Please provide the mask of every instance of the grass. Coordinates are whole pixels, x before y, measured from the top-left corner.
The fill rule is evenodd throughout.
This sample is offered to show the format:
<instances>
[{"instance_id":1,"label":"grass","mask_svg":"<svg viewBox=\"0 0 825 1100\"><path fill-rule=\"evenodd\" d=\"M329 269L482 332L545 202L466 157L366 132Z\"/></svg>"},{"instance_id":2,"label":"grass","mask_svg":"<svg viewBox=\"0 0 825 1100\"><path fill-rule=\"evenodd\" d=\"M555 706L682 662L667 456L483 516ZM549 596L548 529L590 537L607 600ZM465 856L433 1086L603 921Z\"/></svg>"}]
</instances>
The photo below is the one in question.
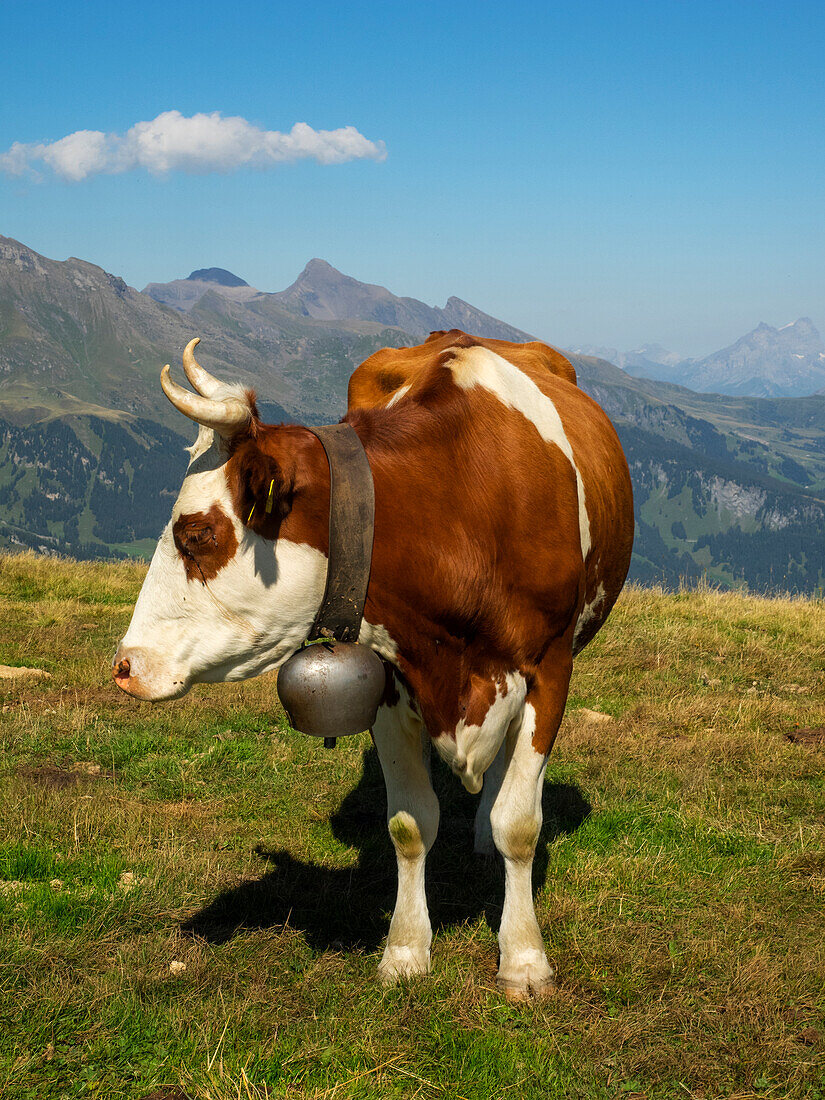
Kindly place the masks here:
<instances>
[{"instance_id":1,"label":"grass","mask_svg":"<svg viewBox=\"0 0 825 1100\"><path fill-rule=\"evenodd\" d=\"M342 739L335 753L287 729L270 676L241 685L202 686L179 702L155 706L129 701L109 685L108 666L143 576L142 564L77 564L22 555L0 558L0 663L45 668L51 680L0 681L0 1096L13 1100L76 1097L224 1100L243 1098L528 1097L554 1098L825 1097L825 748L786 740L795 726L825 726L825 604L820 600L758 598L708 590L675 594L629 588L605 629L577 661L568 712L548 770L544 825L536 866L537 912L561 985L554 999L526 1006L510 1005L495 992L496 928L503 898L501 869L471 861L473 799L438 768L443 827L427 868L435 935L432 976L385 991L374 973L394 898L394 862L385 828L381 774L367 737ZM582 708L609 714L613 721L593 722Z\"/></svg>"}]
</instances>

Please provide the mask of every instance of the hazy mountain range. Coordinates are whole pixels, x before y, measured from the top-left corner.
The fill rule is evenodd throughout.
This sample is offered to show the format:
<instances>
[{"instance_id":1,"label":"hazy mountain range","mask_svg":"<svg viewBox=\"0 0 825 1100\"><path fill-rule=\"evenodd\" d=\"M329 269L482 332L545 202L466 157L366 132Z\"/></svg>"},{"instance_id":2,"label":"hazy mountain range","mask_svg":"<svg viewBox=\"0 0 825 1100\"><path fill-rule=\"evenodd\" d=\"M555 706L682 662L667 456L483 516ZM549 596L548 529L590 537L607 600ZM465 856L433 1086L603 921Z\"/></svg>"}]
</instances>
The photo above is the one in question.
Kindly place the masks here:
<instances>
[{"instance_id":1,"label":"hazy mountain range","mask_svg":"<svg viewBox=\"0 0 825 1100\"><path fill-rule=\"evenodd\" d=\"M246 303L264 300L304 317L330 322L356 319L399 329L420 341L433 330L459 328L479 335L519 342L535 338L485 313L456 297L450 297L443 309L429 306L415 298L395 296L384 287L363 283L338 271L324 260L315 258L309 261L294 283L283 292L267 293L257 290L225 269L213 268L193 272L188 278L164 284L150 283L143 292L158 301L182 311L190 311L212 287L220 287L221 295Z\"/></svg>"},{"instance_id":2,"label":"hazy mountain range","mask_svg":"<svg viewBox=\"0 0 825 1100\"><path fill-rule=\"evenodd\" d=\"M0 238L0 546L30 546L88 556L150 552L179 486L194 428L165 400L158 383L159 367L169 361L181 382L180 353L192 335L202 336L199 358L220 376L256 387L267 419L327 423L344 414L347 379L356 365L378 347L416 344L432 328L459 327L477 334L522 340L528 335L454 297L441 309L352 278L315 259L285 291L266 293L219 267L202 268L182 279L136 291L118 277L82 260L52 261L9 239ZM775 399L700 394L669 383L634 376L635 363L620 369L601 358L572 354L581 385L604 406L618 427L634 478L637 537L631 576L672 585L704 575L723 585L745 581L755 588L818 590L825 581L825 396ZM648 361L670 369L664 349L647 348ZM800 323L782 339L797 349L805 339Z\"/></svg>"},{"instance_id":3,"label":"hazy mountain range","mask_svg":"<svg viewBox=\"0 0 825 1100\"><path fill-rule=\"evenodd\" d=\"M731 345L701 359L684 359L657 344L646 345L629 352L621 352L611 348L582 347L577 349L578 353L596 355L616 364L634 376L672 382L697 391L746 396L775 397L796 397L825 392L825 343L810 319L805 317L776 329L763 323Z\"/></svg>"}]
</instances>

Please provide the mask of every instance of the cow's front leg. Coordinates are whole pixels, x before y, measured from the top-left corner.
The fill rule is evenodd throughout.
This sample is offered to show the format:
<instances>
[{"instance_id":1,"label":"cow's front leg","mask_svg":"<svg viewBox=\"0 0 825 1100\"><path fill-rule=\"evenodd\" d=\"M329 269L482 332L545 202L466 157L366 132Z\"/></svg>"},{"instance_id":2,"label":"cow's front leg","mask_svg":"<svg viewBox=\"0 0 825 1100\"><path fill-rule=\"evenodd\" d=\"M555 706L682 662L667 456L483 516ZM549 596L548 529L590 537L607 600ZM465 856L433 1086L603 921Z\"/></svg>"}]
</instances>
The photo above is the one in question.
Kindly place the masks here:
<instances>
[{"instance_id":1,"label":"cow's front leg","mask_svg":"<svg viewBox=\"0 0 825 1100\"><path fill-rule=\"evenodd\" d=\"M492 831L491 812L499 793L503 779L507 761L507 745L504 739L494 760L484 775L483 785L474 823L474 853L480 856L494 858L496 850Z\"/></svg>"},{"instance_id":2,"label":"cow's front leg","mask_svg":"<svg viewBox=\"0 0 825 1100\"><path fill-rule=\"evenodd\" d=\"M551 992L555 987L553 971L547 959L536 917L532 892L532 866L542 821L542 792L547 756L561 721L569 683L570 661L563 659L544 683L539 682L528 695L521 716L513 720L507 732L504 777L490 814L493 838L505 864L505 897L499 932L500 960L497 983L509 998L518 1000Z\"/></svg>"},{"instance_id":3,"label":"cow's front leg","mask_svg":"<svg viewBox=\"0 0 825 1100\"><path fill-rule=\"evenodd\" d=\"M437 834L439 819L439 805L431 783L428 766L429 739L421 720L410 707L406 693L402 687L399 702L394 706L381 707L373 729L373 735L386 782L389 832L397 855L398 875L397 899L379 972L383 981L389 983L406 976L429 972L432 933L425 892L425 860Z\"/></svg>"}]
</instances>

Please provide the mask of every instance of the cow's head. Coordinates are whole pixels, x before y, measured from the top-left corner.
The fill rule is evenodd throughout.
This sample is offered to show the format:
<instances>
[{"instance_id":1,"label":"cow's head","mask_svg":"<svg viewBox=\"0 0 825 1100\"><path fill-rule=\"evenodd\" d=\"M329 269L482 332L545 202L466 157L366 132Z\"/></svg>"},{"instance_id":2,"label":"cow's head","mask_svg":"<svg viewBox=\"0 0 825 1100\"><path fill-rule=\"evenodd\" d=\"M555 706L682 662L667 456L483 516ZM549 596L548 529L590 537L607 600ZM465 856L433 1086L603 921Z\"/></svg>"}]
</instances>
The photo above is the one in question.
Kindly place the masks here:
<instances>
[{"instance_id":1,"label":"cow's head","mask_svg":"<svg viewBox=\"0 0 825 1100\"><path fill-rule=\"evenodd\" d=\"M174 406L201 426L196 443L190 449L191 459L170 520L160 538L127 630L113 661L113 677L120 688L139 699L159 700L182 696L194 683L245 679L278 666L300 645L307 635L323 596L326 568L325 541L312 528L325 507L302 459L317 441L302 428L265 428L258 419L253 393L215 379L195 361L193 340L183 353L184 371L196 394L175 384L166 365L161 373L161 386Z\"/></svg>"}]
</instances>

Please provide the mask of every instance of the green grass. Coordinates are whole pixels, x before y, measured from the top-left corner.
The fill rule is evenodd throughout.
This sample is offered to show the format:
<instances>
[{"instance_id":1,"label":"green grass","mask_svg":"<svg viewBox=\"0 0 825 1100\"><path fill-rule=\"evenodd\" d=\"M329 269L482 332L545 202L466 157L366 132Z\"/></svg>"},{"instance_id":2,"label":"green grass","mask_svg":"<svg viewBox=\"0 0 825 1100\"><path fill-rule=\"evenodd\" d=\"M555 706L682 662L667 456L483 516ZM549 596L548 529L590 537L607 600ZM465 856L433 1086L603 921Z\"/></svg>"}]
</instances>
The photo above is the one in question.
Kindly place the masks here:
<instances>
[{"instance_id":1,"label":"green grass","mask_svg":"<svg viewBox=\"0 0 825 1100\"><path fill-rule=\"evenodd\" d=\"M14 423L29 424L64 418L69 415L81 417L93 416L120 423L135 419L128 413L107 408L90 401L86 401L60 390L50 387L33 385L26 381L17 380L4 387L0 401L0 414Z\"/></svg>"},{"instance_id":2,"label":"green grass","mask_svg":"<svg viewBox=\"0 0 825 1100\"><path fill-rule=\"evenodd\" d=\"M602 633L578 659L567 716L548 769L544 826L536 863L537 913L561 984L553 999L524 1006L509 1005L495 990L496 937L503 887L500 869L471 859L474 802L442 768L435 769L443 811L441 831L427 868L435 935L432 976L385 991L374 977L394 898L394 860L384 824L383 783L368 737L342 739L335 753L287 729L270 676L241 685L201 686L179 702L155 706L129 701L109 685L108 666L145 570L138 564L74 564L25 556L0 558L0 663L45 668L51 680L0 682L0 1090L3 1100L85 1097L139 1100L166 1086L198 1100L274 1097L517 1097L566 1098L773 1097L825 1098L825 749L788 742L793 727L825 725L825 604L818 600L765 600L732 593L627 590ZM612 722L592 722L582 707L612 715Z\"/></svg>"}]
</instances>

